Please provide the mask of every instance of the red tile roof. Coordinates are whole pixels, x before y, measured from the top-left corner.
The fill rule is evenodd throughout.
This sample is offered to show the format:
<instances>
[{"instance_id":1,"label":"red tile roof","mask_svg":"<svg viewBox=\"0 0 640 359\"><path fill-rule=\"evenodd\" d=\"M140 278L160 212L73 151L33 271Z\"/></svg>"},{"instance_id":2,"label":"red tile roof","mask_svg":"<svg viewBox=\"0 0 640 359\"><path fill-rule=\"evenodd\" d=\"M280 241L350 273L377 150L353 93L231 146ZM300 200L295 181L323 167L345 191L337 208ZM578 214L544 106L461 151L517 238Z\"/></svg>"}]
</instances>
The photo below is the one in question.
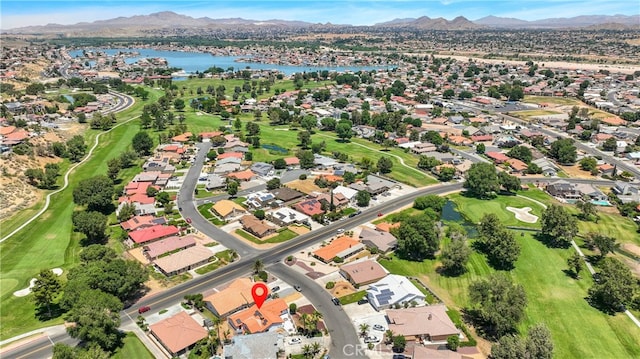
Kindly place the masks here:
<instances>
[{"instance_id":1,"label":"red tile roof","mask_svg":"<svg viewBox=\"0 0 640 359\"><path fill-rule=\"evenodd\" d=\"M243 155L241 152L224 152L226 153L219 154L217 157L218 161L219 160L227 158L235 158L242 159Z\"/></svg>"},{"instance_id":2,"label":"red tile roof","mask_svg":"<svg viewBox=\"0 0 640 359\"><path fill-rule=\"evenodd\" d=\"M190 316L186 312L182 311L174 316L163 320L149 326L150 330L169 351L173 354L177 353L186 348L207 337L208 331L204 328Z\"/></svg>"},{"instance_id":3,"label":"red tile roof","mask_svg":"<svg viewBox=\"0 0 640 359\"><path fill-rule=\"evenodd\" d=\"M321 202L315 199L311 199L299 203L295 205L295 209L309 216L325 213L323 212Z\"/></svg>"},{"instance_id":4,"label":"red tile roof","mask_svg":"<svg viewBox=\"0 0 640 359\"><path fill-rule=\"evenodd\" d=\"M157 225L151 227L130 232L129 237L136 243L143 243L148 242L170 236L179 234L179 229L174 226L169 226Z\"/></svg>"},{"instance_id":5,"label":"red tile roof","mask_svg":"<svg viewBox=\"0 0 640 359\"><path fill-rule=\"evenodd\" d=\"M488 152L486 153L487 157L488 157L492 159L497 163L502 163L508 160L510 158L503 153L499 152Z\"/></svg>"},{"instance_id":6,"label":"red tile roof","mask_svg":"<svg viewBox=\"0 0 640 359\"><path fill-rule=\"evenodd\" d=\"M127 231L136 230L142 227L149 227L154 225L154 221L155 217L151 215L143 215L141 216L135 216L128 220L120 223L121 227Z\"/></svg>"}]
</instances>

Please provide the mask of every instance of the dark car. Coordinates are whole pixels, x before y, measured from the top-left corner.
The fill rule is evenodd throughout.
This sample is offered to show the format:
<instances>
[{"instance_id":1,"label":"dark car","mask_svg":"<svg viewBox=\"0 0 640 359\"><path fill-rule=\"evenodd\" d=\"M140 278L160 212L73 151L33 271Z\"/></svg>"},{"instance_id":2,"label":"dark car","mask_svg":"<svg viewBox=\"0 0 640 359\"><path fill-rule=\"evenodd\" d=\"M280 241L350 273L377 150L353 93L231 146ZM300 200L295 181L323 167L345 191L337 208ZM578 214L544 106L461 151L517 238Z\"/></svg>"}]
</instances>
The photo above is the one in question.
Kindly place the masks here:
<instances>
[{"instance_id":1,"label":"dark car","mask_svg":"<svg viewBox=\"0 0 640 359\"><path fill-rule=\"evenodd\" d=\"M275 286L272 288L271 289L272 292L278 292L276 291L280 290L280 287L279 286Z\"/></svg>"},{"instance_id":2,"label":"dark car","mask_svg":"<svg viewBox=\"0 0 640 359\"><path fill-rule=\"evenodd\" d=\"M367 304L368 303L368 299L364 298L357 301L358 306L359 305Z\"/></svg>"},{"instance_id":3,"label":"dark car","mask_svg":"<svg viewBox=\"0 0 640 359\"><path fill-rule=\"evenodd\" d=\"M340 305L340 303L339 299L338 299L334 297L331 299L335 306L336 305Z\"/></svg>"},{"instance_id":4,"label":"dark car","mask_svg":"<svg viewBox=\"0 0 640 359\"><path fill-rule=\"evenodd\" d=\"M192 223L192 222L191 218L186 218L186 222L188 223Z\"/></svg>"},{"instance_id":5,"label":"dark car","mask_svg":"<svg viewBox=\"0 0 640 359\"><path fill-rule=\"evenodd\" d=\"M299 285L295 285L294 288L296 291L301 292L301 288L302 289Z\"/></svg>"},{"instance_id":6,"label":"dark car","mask_svg":"<svg viewBox=\"0 0 640 359\"><path fill-rule=\"evenodd\" d=\"M138 313L141 314L146 312L150 310L152 308L149 306L140 306L142 307L138 308Z\"/></svg>"}]
</instances>

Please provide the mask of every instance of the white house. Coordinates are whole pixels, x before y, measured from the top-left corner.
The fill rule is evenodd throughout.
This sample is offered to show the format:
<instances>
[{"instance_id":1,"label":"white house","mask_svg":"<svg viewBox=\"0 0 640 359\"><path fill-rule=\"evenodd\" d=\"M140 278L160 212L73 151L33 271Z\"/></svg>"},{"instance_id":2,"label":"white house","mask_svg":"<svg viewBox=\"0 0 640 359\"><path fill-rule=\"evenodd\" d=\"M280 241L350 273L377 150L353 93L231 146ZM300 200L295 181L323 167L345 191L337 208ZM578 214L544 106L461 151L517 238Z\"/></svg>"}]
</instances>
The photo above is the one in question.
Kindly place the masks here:
<instances>
[{"instance_id":1,"label":"white house","mask_svg":"<svg viewBox=\"0 0 640 359\"><path fill-rule=\"evenodd\" d=\"M425 296L407 277L391 274L377 282L370 284L367 290L367 297L370 304L378 311L391 307L397 304L401 305L415 301L419 305L425 304Z\"/></svg>"}]
</instances>

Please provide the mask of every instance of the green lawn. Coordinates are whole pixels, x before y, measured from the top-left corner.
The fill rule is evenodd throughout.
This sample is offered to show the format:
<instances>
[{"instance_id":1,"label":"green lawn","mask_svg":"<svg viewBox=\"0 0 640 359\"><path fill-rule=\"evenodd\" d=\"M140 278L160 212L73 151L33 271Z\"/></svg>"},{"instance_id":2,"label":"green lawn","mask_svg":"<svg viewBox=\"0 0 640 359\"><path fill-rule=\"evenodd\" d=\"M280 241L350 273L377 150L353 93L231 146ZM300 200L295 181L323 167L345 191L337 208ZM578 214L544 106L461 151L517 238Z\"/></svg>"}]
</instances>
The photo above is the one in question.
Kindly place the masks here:
<instances>
[{"instance_id":1,"label":"green lawn","mask_svg":"<svg viewBox=\"0 0 640 359\"><path fill-rule=\"evenodd\" d=\"M212 271L227 264L231 261L230 250L225 250L214 254L217 259L216 261L202 267L196 269L195 272L201 275Z\"/></svg>"},{"instance_id":2,"label":"green lawn","mask_svg":"<svg viewBox=\"0 0 640 359\"><path fill-rule=\"evenodd\" d=\"M505 207L513 207L518 208L529 207L532 209L529 213L540 217L544 209L538 203L514 196L499 196L490 200L484 200L471 197L467 197L462 194L454 194L448 197L456 203L458 211L462 213L473 223L478 223L484 214L489 213L496 214L503 224L507 226L512 226L538 228L540 227L540 220L535 223L527 223L516 219L514 213L507 211Z\"/></svg>"},{"instance_id":3,"label":"green lawn","mask_svg":"<svg viewBox=\"0 0 640 359\"><path fill-rule=\"evenodd\" d=\"M640 335L636 326L624 315L609 316L591 307L584 299L591 284L589 276L577 281L566 275L563 271L566 267L566 259L574 249L549 249L529 234L515 236L523 249L514 269L510 274L514 280L525 287L529 303L526 310L526 317L518 329L523 333L535 323L543 322L550 328L556 348L556 358L623 358L638 357L640 353ZM438 261L411 262L397 259L379 261L383 266L393 273L420 277L446 304L455 308L462 308L468 305L468 287L471 282L485 276L495 270L488 266L484 257L474 251L467 266L468 272L458 277L446 277L437 273Z\"/></svg>"},{"instance_id":4,"label":"green lawn","mask_svg":"<svg viewBox=\"0 0 640 359\"><path fill-rule=\"evenodd\" d=\"M261 240L247 232L242 229L236 229L235 233L248 240L252 242L257 244L278 243L284 242L294 238L298 235L294 232L287 228L284 229L277 232L279 233L275 236L265 240Z\"/></svg>"},{"instance_id":5,"label":"green lawn","mask_svg":"<svg viewBox=\"0 0 640 359\"><path fill-rule=\"evenodd\" d=\"M363 290L347 295L343 296L339 298L340 304L345 305L353 303L355 303L366 296L366 292L367 291Z\"/></svg>"},{"instance_id":6,"label":"green lawn","mask_svg":"<svg viewBox=\"0 0 640 359\"><path fill-rule=\"evenodd\" d=\"M636 232L637 228L637 224L627 217L622 217L621 215L598 212L600 218L597 223L595 222L579 221L578 226L582 235L591 232L603 234L613 237L619 242L633 243L640 246L640 234Z\"/></svg>"},{"instance_id":7,"label":"green lawn","mask_svg":"<svg viewBox=\"0 0 640 359\"><path fill-rule=\"evenodd\" d=\"M117 359L127 359L131 358L142 359L147 359L145 358L153 359L154 357L151 353L137 337L134 333L128 332L125 338L123 339L124 345L120 348L113 354L112 358Z\"/></svg>"}]
</instances>

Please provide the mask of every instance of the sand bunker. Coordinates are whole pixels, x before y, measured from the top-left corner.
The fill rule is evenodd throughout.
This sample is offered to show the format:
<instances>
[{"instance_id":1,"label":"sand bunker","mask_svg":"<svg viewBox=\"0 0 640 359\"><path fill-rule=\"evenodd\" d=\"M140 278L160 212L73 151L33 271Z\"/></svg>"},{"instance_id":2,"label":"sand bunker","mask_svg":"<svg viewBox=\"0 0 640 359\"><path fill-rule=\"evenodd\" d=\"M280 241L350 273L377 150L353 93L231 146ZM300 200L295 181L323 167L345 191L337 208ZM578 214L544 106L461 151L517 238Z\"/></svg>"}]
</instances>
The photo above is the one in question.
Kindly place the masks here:
<instances>
[{"instance_id":1,"label":"sand bunker","mask_svg":"<svg viewBox=\"0 0 640 359\"><path fill-rule=\"evenodd\" d=\"M31 289L35 286L36 278L32 278L28 287L14 292L13 295L19 297L23 297L28 295L31 293ZM63 272L64 271L60 268L55 268L51 270L55 275L60 276Z\"/></svg>"},{"instance_id":2,"label":"sand bunker","mask_svg":"<svg viewBox=\"0 0 640 359\"><path fill-rule=\"evenodd\" d=\"M538 217L534 215L529 213L532 209L530 207L518 208L510 207L506 207L507 210L515 214L515 218L519 220L520 221L527 223L535 223L538 221Z\"/></svg>"}]
</instances>

